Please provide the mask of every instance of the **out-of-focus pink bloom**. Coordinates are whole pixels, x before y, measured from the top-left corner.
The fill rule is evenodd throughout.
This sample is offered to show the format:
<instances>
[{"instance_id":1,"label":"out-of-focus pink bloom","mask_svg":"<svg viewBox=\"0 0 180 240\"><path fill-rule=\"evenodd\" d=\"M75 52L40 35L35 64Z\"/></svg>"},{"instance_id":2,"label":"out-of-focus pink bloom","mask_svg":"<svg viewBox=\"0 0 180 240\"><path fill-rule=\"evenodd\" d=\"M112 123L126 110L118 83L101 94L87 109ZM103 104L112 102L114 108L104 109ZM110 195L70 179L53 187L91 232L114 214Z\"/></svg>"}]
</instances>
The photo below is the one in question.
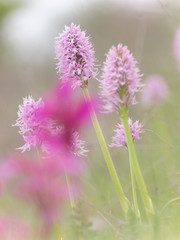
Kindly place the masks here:
<instances>
[{"instance_id":1,"label":"out-of-focus pink bloom","mask_svg":"<svg viewBox=\"0 0 180 240\"><path fill-rule=\"evenodd\" d=\"M125 135L124 128L123 124L117 124L117 129L115 131L116 134L115 135L112 139L112 145L111 143L110 147L116 147L127 146L126 138ZM135 121L133 124L133 122L129 117L128 122L132 137L133 140L140 139L141 139L140 134L143 133L142 128L142 124L139 123L139 121Z\"/></svg>"},{"instance_id":2,"label":"out-of-focus pink bloom","mask_svg":"<svg viewBox=\"0 0 180 240\"><path fill-rule=\"evenodd\" d=\"M19 159L22 157L18 156L15 155L13 156L8 157L3 160L0 161L0 193L4 193L5 189L6 191L6 186L7 182L8 182L16 175L17 171L15 165L14 167L15 159Z\"/></svg>"},{"instance_id":3,"label":"out-of-focus pink bloom","mask_svg":"<svg viewBox=\"0 0 180 240\"><path fill-rule=\"evenodd\" d=\"M51 119L54 124L54 130L44 133L44 137L46 141L50 147L54 148L53 152L60 147L72 151L72 149L82 149L82 143L77 138L77 134L85 123L90 120L90 113L92 108L90 102L81 97L77 99L77 96L74 95L74 91L72 90L71 85L68 80L65 84L60 83L44 100L44 106L43 110L41 114L42 119ZM75 147L75 143L80 144L76 146ZM56 134L59 132L61 134ZM76 134L76 139L75 137Z\"/></svg>"},{"instance_id":4,"label":"out-of-focus pink bloom","mask_svg":"<svg viewBox=\"0 0 180 240\"><path fill-rule=\"evenodd\" d=\"M80 141L78 132L82 126L90 117L90 112L91 106L89 101L84 100L84 98L78 99L76 97L73 90L71 88L69 82L59 84L50 95L42 100L35 101L32 97L24 98L24 104L19 106L18 118L15 125L20 128L20 133L23 137L25 144L24 146L20 148L23 152L29 150L33 147L37 147L41 149L43 153L51 153L51 151L59 150L65 148L69 151L75 151L74 154L79 156L84 154L86 151L84 148L84 143L81 139Z\"/></svg>"},{"instance_id":5,"label":"out-of-focus pink bloom","mask_svg":"<svg viewBox=\"0 0 180 240\"><path fill-rule=\"evenodd\" d=\"M152 75L148 77L146 79L142 93L142 100L141 100L144 107L148 108L158 104L166 99L167 99L169 91L168 92L168 87L164 80L161 76L157 75Z\"/></svg>"},{"instance_id":6,"label":"out-of-focus pink bloom","mask_svg":"<svg viewBox=\"0 0 180 240\"><path fill-rule=\"evenodd\" d=\"M179 26L176 31L176 32L173 45L173 52L177 62L180 67L180 26Z\"/></svg>"},{"instance_id":7,"label":"out-of-focus pink bloom","mask_svg":"<svg viewBox=\"0 0 180 240\"><path fill-rule=\"evenodd\" d=\"M1 216L0 219L0 239L3 240L26 240L31 240L32 238L32 237L30 229L27 224L26 224L22 221L19 220L15 218L13 218L9 216Z\"/></svg>"},{"instance_id":8,"label":"out-of-focus pink bloom","mask_svg":"<svg viewBox=\"0 0 180 240\"><path fill-rule=\"evenodd\" d=\"M122 103L126 104L131 104L135 103L135 93L138 92L141 86L140 82L141 78L138 67L137 66L137 62L126 46L119 44L117 47L113 46L106 55L106 61L104 62L103 71L100 82L100 88L101 90L100 94L103 102L103 108L104 112L108 113L119 109L119 104Z\"/></svg>"},{"instance_id":9,"label":"out-of-focus pink bloom","mask_svg":"<svg viewBox=\"0 0 180 240\"><path fill-rule=\"evenodd\" d=\"M65 26L65 30L56 38L56 51L57 67L58 73L62 80L65 81L67 80L67 77L70 77L72 81L72 87L75 88L78 86L82 86L82 82L87 82L90 78L94 78L97 74L97 70L95 67L95 53L92 45L89 39L90 38L85 35L85 31L81 31L79 24L78 26L72 23L70 27Z\"/></svg>"},{"instance_id":10,"label":"out-of-focus pink bloom","mask_svg":"<svg viewBox=\"0 0 180 240\"><path fill-rule=\"evenodd\" d=\"M6 184L10 183L8 187L11 187L14 194L25 199L30 202L32 206L35 206L39 213L41 217L42 221L44 227L50 230L54 221L60 219L64 211L63 210L64 204L68 201L69 197L68 192L69 190L66 181L65 174L71 175L71 191L73 192L73 196L78 196L79 190L79 183L76 178L82 173L82 168L80 160L65 152L61 152L60 156L55 156L51 158L45 158L40 161L39 159L32 159L30 160L25 158L15 157L9 158L9 162L6 163L9 164L8 169L13 169L13 174L7 180ZM1 163L0 168L0 173L3 173L4 167Z\"/></svg>"}]
</instances>

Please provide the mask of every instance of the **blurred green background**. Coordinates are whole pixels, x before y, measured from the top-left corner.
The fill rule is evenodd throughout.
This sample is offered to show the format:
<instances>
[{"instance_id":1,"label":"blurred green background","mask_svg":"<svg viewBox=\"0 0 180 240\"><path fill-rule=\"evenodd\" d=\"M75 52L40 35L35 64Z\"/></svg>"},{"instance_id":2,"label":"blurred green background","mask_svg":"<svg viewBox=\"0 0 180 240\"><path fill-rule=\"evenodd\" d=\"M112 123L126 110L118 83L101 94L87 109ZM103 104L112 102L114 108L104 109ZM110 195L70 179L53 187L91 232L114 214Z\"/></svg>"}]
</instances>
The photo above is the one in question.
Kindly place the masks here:
<instances>
[{"instance_id":1,"label":"blurred green background","mask_svg":"<svg viewBox=\"0 0 180 240\"><path fill-rule=\"evenodd\" d=\"M116 45L120 42L127 45L137 60L141 71L145 77L152 74L161 74L168 84L170 95L168 100L154 109L144 110L139 98L139 104L130 108L130 116L135 120L140 120L144 125L145 132L141 141L135 143L141 167L149 190L157 210L160 210L165 203L172 198L180 195L180 73L180 69L173 55L173 43L176 30L180 23L180 1L174 1L132 1L104 1L91 1L79 0L69 1L64 5L63 1L43 1L39 0L33 1L1 1L0 6L0 108L0 157L2 158L21 145L21 139L18 135L17 129L12 127L17 117L18 104L22 103L22 98L30 94L36 99L48 92L56 81L54 39L63 29L65 24L69 25L73 22L81 25L81 29L86 31L91 37L96 53L97 62L101 66L105 58L105 54L112 45ZM92 127L90 125L89 130L82 134L82 138L86 139L86 146L90 151L86 160L88 167L86 176L82 180L84 187L81 208L87 218L92 215L97 216L107 225L119 226L118 217L122 215L119 203L107 170ZM111 149L112 156L118 171L121 180L127 194L131 200L130 178L127 149ZM108 115L99 115L101 125L108 144L110 144L115 125L119 120L117 115L113 113ZM98 93L98 82L92 79L89 83L90 92ZM179 207L175 205L172 211L177 214L172 223L173 227L180 218L180 212ZM110 239L113 230L108 232L97 239ZM109 223L98 212L97 207L105 213ZM166 230L163 235L168 238ZM142 232L147 232L144 228Z\"/></svg>"}]
</instances>

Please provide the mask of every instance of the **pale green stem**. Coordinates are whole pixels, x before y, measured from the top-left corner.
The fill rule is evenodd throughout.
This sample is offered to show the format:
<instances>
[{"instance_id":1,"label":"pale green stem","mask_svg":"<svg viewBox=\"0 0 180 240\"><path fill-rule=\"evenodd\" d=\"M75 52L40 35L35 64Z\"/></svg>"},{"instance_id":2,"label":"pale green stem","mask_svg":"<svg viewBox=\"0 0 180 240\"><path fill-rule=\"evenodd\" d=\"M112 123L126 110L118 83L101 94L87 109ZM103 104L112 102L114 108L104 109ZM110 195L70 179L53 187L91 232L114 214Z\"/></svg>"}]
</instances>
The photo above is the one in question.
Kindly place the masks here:
<instances>
[{"instance_id":1,"label":"pale green stem","mask_svg":"<svg viewBox=\"0 0 180 240\"><path fill-rule=\"evenodd\" d=\"M66 173L66 170L65 173L66 181L68 189L70 202L72 210L73 208L74 210L75 204L75 203L72 191L70 181L69 175Z\"/></svg>"},{"instance_id":2,"label":"pale green stem","mask_svg":"<svg viewBox=\"0 0 180 240\"><path fill-rule=\"evenodd\" d=\"M138 206L137 196L136 191L136 186L135 181L134 174L131 161L130 162L130 168L131 178L132 188L133 198L135 213L138 219L139 217L140 219L140 212Z\"/></svg>"},{"instance_id":3,"label":"pale green stem","mask_svg":"<svg viewBox=\"0 0 180 240\"><path fill-rule=\"evenodd\" d=\"M121 105L120 111L121 111L120 115L124 128L126 139L129 155L130 164L130 168L132 166L139 189L145 206L147 213L151 215L154 215L154 210L151 198L149 196L145 183L138 161L131 133L128 122L128 117L127 108L123 105Z\"/></svg>"},{"instance_id":4,"label":"pale green stem","mask_svg":"<svg viewBox=\"0 0 180 240\"><path fill-rule=\"evenodd\" d=\"M37 152L37 153L40 163L42 163L42 155L40 147L38 147L36 148Z\"/></svg>"},{"instance_id":5,"label":"pale green stem","mask_svg":"<svg viewBox=\"0 0 180 240\"><path fill-rule=\"evenodd\" d=\"M117 193L123 210L125 214L126 215L127 215L129 208L129 202L124 193L123 189L121 185L116 171L112 160L107 146L105 140L95 112L92 106L91 117L91 119L97 136L100 146L106 162L110 175L115 187ZM90 100L89 92L88 91L87 87L84 87L83 90L84 95L86 99Z\"/></svg>"},{"instance_id":6,"label":"pale green stem","mask_svg":"<svg viewBox=\"0 0 180 240\"><path fill-rule=\"evenodd\" d=\"M58 224L55 222L54 225L55 229L58 239L58 240L62 240L62 239L59 228Z\"/></svg>"},{"instance_id":7,"label":"pale green stem","mask_svg":"<svg viewBox=\"0 0 180 240\"><path fill-rule=\"evenodd\" d=\"M179 201L180 203L180 197L179 197L172 199L168 202L167 202L163 208L162 207L161 213L170 205L174 203Z\"/></svg>"}]
</instances>

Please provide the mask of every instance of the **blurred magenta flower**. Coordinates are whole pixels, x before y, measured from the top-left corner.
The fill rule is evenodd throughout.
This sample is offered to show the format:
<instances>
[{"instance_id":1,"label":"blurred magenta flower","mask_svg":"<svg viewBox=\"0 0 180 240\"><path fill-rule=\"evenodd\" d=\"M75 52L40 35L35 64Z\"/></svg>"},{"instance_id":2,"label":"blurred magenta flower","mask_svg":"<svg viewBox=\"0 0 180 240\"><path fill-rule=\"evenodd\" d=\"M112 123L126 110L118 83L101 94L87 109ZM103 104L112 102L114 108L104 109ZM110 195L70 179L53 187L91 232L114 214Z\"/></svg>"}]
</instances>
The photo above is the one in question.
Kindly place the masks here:
<instances>
[{"instance_id":1,"label":"blurred magenta flower","mask_svg":"<svg viewBox=\"0 0 180 240\"><path fill-rule=\"evenodd\" d=\"M14 126L18 126L20 129L19 133L21 134L25 142L25 144L20 148L23 152L29 150L33 147L41 148L42 152L46 154L53 153L51 152L61 148L65 148L69 151L74 152L75 155L83 155L87 152L84 148L84 141L79 139L79 131L84 124L89 120L90 116L90 112L91 106L90 102L81 98L77 99L77 97L71 87L69 82L64 83L59 83L53 91L46 97L42 101L41 97L37 102L32 97L24 98L23 105L19 105L18 118Z\"/></svg>"},{"instance_id":2,"label":"blurred magenta flower","mask_svg":"<svg viewBox=\"0 0 180 240\"><path fill-rule=\"evenodd\" d=\"M117 124L117 128L114 132L117 134L112 138L112 145L111 143L110 147L116 147L127 146L127 144L125 134L124 128L123 124ZM133 124L133 122L129 117L128 122L132 137L133 140L140 139L141 139L140 134L143 133L142 126L143 125L138 122L140 121L135 121Z\"/></svg>"},{"instance_id":3,"label":"blurred magenta flower","mask_svg":"<svg viewBox=\"0 0 180 240\"><path fill-rule=\"evenodd\" d=\"M48 96L44 98L44 107L41 113L41 117L43 122L43 119L49 119L53 122L53 126L51 130L44 132L44 138L48 146L53 151L58 151L59 148L72 152L73 150L77 150L76 155L83 155L86 151L83 146L83 141L79 140L79 133L82 128L90 119L90 115L92 108L92 103L94 107L96 105L94 100L91 102L81 97L78 99L71 87L71 83L67 80L65 83L59 82L55 88Z\"/></svg>"},{"instance_id":4,"label":"blurred magenta flower","mask_svg":"<svg viewBox=\"0 0 180 240\"><path fill-rule=\"evenodd\" d=\"M134 96L136 92L138 92L141 86L140 82L141 78L138 67L137 66L137 62L132 55L127 47L123 45L119 43L117 47L113 46L106 55L106 61L104 62L103 71L100 82L100 87L101 91L100 93L103 103L103 111L107 113L118 110L120 102L127 105L135 103L135 98Z\"/></svg>"},{"instance_id":5,"label":"blurred magenta flower","mask_svg":"<svg viewBox=\"0 0 180 240\"><path fill-rule=\"evenodd\" d=\"M177 62L180 67L180 26L179 26L176 31L175 38L174 36L173 51L174 55Z\"/></svg>"},{"instance_id":6,"label":"blurred magenta flower","mask_svg":"<svg viewBox=\"0 0 180 240\"><path fill-rule=\"evenodd\" d=\"M92 45L85 33L85 31L81 31L80 26L72 23L70 27L65 26L65 30L56 38L56 55L57 65L58 75L60 76L61 80L66 81L68 76L72 81L72 87L75 88L78 86L82 86L83 82L86 84L90 78L94 78L97 74L97 70L95 64L95 53Z\"/></svg>"},{"instance_id":7,"label":"blurred magenta flower","mask_svg":"<svg viewBox=\"0 0 180 240\"><path fill-rule=\"evenodd\" d=\"M12 240L10 239L17 240L31 240L32 238L32 233L29 226L24 222L11 216L10 216L4 215L6 216L0 216L0 239L3 240Z\"/></svg>"},{"instance_id":8,"label":"blurred magenta flower","mask_svg":"<svg viewBox=\"0 0 180 240\"><path fill-rule=\"evenodd\" d=\"M167 85L162 77L158 75L152 75L148 77L147 78L144 85L141 98L142 104L147 108L154 106L167 99L169 93Z\"/></svg>"},{"instance_id":9,"label":"blurred magenta flower","mask_svg":"<svg viewBox=\"0 0 180 240\"><path fill-rule=\"evenodd\" d=\"M28 201L33 206L38 210L43 226L43 228L50 230L55 220L61 219L63 213L64 213L63 209L66 202L68 202L68 187L65 178L66 173L70 176L73 181L71 183L71 189L73 193L73 196L78 196L80 190L80 186L77 177L81 174L83 169L80 160L69 154L61 152L61 156L54 156L50 158L45 158L41 160L37 159L28 159L24 157L12 156L7 163L7 159L5 163L10 165L6 168L7 173L9 172L14 173L7 177L5 183L8 187L12 189L12 193ZM0 173L4 172L4 164L0 163ZM1 175L0 180L2 180Z\"/></svg>"}]
</instances>

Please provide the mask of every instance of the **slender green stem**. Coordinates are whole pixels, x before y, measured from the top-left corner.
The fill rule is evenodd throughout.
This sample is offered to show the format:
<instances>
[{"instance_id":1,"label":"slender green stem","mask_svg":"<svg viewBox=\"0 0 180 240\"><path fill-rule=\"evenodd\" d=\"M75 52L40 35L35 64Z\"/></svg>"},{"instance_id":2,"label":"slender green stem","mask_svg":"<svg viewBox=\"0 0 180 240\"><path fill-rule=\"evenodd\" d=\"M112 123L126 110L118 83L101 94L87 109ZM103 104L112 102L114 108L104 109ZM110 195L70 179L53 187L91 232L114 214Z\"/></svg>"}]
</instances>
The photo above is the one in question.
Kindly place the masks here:
<instances>
[{"instance_id":1,"label":"slender green stem","mask_svg":"<svg viewBox=\"0 0 180 240\"><path fill-rule=\"evenodd\" d=\"M172 199L166 203L164 207L162 208L161 213L164 212L165 209L170 205L179 201L180 203L180 197L179 197Z\"/></svg>"},{"instance_id":2,"label":"slender green stem","mask_svg":"<svg viewBox=\"0 0 180 240\"><path fill-rule=\"evenodd\" d=\"M41 149L38 147L36 148L38 157L40 162L42 163L42 156Z\"/></svg>"},{"instance_id":3,"label":"slender green stem","mask_svg":"<svg viewBox=\"0 0 180 240\"><path fill-rule=\"evenodd\" d=\"M70 181L69 175L66 173L66 170L65 173L66 181L68 189L70 202L72 210L73 208L74 210L75 204L75 203L73 195L71 186Z\"/></svg>"},{"instance_id":4,"label":"slender green stem","mask_svg":"<svg viewBox=\"0 0 180 240\"><path fill-rule=\"evenodd\" d=\"M127 215L129 208L129 202L124 193L123 189L121 185L116 171L112 160L107 146L105 140L95 112L92 106L91 119L96 133L101 149L103 154L109 171L110 175L115 187L117 193L123 210L125 214L126 215ZM83 90L84 95L86 99L90 100L89 92L88 91L87 87L84 87Z\"/></svg>"},{"instance_id":5,"label":"slender green stem","mask_svg":"<svg viewBox=\"0 0 180 240\"><path fill-rule=\"evenodd\" d=\"M130 166L131 168L131 164L136 178L136 180L141 194L147 213L151 215L155 214L154 213L154 210L151 198L149 196L145 183L138 161L131 133L128 122L128 117L127 108L123 105L121 105L120 111L121 111L120 115L124 128L127 144L129 154Z\"/></svg>"},{"instance_id":6,"label":"slender green stem","mask_svg":"<svg viewBox=\"0 0 180 240\"><path fill-rule=\"evenodd\" d=\"M55 230L58 238L58 240L62 240L62 239L59 228L58 224L55 222L54 225Z\"/></svg>"},{"instance_id":7,"label":"slender green stem","mask_svg":"<svg viewBox=\"0 0 180 240\"><path fill-rule=\"evenodd\" d=\"M131 161L130 162L130 168L131 178L132 188L133 198L135 213L138 219L139 217L140 219L140 213L138 205L136 190L136 186L135 181L134 174Z\"/></svg>"}]
</instances>

